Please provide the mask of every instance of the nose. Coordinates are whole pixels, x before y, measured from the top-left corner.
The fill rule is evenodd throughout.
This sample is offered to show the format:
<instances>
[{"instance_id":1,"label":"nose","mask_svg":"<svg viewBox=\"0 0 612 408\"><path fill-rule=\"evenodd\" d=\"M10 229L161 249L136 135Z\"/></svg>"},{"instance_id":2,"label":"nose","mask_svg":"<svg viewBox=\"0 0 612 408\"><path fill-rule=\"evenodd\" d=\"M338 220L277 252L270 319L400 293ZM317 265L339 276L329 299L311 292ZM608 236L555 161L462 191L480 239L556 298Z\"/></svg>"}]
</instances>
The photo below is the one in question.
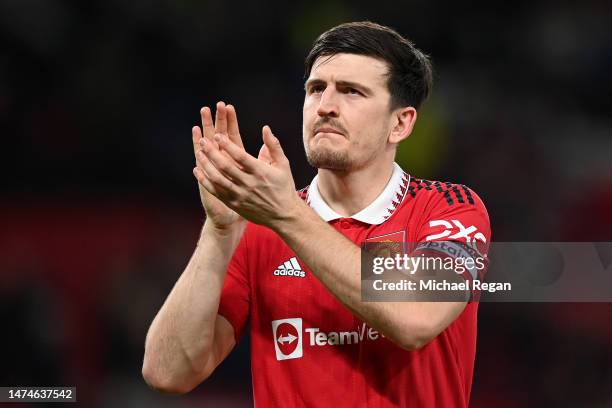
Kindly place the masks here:
<instances>
[{"instance_id":1,"label":"nose","mask_svg":"<svg viewBox=\"0 0 612 408\"><path fill-rule=\"evenodd\" d=\"M331 117L338 117L339 113L339 110L336 95L337 97L337 93L332 87L327 87L322 93L319 101L319 105L317 110L317 114L322 117L330 116Z\"/></svg>"}]
</instances>

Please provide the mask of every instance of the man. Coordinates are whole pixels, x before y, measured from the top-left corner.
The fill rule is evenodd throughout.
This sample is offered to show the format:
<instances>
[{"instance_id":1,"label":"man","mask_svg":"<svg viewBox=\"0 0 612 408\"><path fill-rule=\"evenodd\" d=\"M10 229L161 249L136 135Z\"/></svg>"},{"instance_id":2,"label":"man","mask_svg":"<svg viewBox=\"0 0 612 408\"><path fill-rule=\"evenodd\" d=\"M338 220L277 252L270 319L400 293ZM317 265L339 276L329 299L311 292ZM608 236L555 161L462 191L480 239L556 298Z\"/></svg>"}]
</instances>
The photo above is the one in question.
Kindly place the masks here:
<instances>
[{"instance_id":1,"label":"man","mask_svg":"<svg viewBox=\"0 0 612 408\"><path fill-rule=\"evenodd\" d=\"M217 103L214 125L210 108L201 109L203 133L197 126L192 129L197 165L194 170L207 216L195 253L148 330L142 374L152 387L167 392L186 393L210 376L242 336L246 323L250 322L254 402L260 406L366 406L461 407L468 406L475 352L477 302L362 302L361 297L361 243L374 239L421 243L444 239L465 244L489 242L489 219L481 199L465 186L414 179L393 162L397 145L411 134L419 106L431 89L431 68L427 57L392 29L367 22L343 24L319 36L306 60L306 80L303 113L303 139L308 161L319 170L309 187L296 194L290 166L278 140L267 125L263 130L263 145L256 159L243 150L234 106Z\"/></svg>"}]
</instances>

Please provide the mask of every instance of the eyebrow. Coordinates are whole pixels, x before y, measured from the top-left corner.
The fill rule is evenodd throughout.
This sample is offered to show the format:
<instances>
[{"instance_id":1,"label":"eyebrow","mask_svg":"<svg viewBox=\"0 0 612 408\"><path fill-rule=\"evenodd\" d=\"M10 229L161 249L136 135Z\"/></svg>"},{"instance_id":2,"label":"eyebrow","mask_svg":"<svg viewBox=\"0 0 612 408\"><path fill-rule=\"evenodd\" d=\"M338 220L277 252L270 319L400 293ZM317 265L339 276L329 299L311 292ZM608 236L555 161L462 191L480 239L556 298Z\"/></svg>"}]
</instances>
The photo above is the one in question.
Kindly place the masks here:
<instances>
[{"instance_id":1,"label":"eyebrow","mask_svg":"<svg viewBox=\"0 0 612 408\"><path fill-rule=\"evenodd\" d=\"M366 95L370 95L373 93L372 90L364 85L351 81L341 80L336 82L336 86L340 87L351 88L355 88L361 91ZM328 84L323 80L314 78L312 79L308 79L305 84L305 89L308 89L309 86L318 85L324 85Z\"/></svg>"}]
</instances>

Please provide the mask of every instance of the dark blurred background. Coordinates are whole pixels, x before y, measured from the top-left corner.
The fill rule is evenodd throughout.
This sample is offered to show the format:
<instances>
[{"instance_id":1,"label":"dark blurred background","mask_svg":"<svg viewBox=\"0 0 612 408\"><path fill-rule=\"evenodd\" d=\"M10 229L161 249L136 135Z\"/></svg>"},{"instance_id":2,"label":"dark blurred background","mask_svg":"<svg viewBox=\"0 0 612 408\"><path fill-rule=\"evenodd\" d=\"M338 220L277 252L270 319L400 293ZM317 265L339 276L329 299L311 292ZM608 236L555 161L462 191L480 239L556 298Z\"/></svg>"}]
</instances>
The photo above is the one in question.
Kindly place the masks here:
<instances>
[{"instance_id":1,"label":"dark blurred background","mask_svg":"<svg viewBox=\"0 0 612 408\"><path fill-rule=\"evenodd\" d=\"M243 406L252 404L247 337L209 381L184 398L161 396L148 389L140 375L144 338L149 324L186 263L194 247L203 218L192 170L191 126L198 123L199 108L223 100L236 105L247 149L255 155L261 143L261 126L269 123L289 156L298 187L305 186L316 172L304 160L301 138L301 109L303 98L303 60L317 34L341 22L368 19L394 27L431 55L437 72L433 95L420 112L415 133L399 150L398 162L415 176L469 184L484 199L490 213L494 241L611 241L612 213L612 5L611 1L550 2L366 1L221 2L180 0L80 2L43 0L0 1L0 133L2 137L0 221L0 385L77 385L80 405L91 407L150 407ZM612 304L503 304L481 304L472 407L612 407Z\"/></svg>"}]
</instances>

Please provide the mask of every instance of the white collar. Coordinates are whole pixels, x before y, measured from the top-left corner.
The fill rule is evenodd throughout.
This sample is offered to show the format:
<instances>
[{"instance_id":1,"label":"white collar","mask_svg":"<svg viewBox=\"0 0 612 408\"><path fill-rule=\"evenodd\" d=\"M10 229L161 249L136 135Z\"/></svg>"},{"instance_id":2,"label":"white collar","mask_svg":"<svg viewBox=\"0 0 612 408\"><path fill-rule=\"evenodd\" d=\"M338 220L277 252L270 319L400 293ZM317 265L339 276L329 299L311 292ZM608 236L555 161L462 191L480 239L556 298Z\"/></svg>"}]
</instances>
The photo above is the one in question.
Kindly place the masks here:
<instances>
[{"instance_id":1,"label":"white collar","mask_svg":"<svg viewBox=\"0 0 612 408\"><path fill-rule=\"evenodd\" d=\"M411 176L404 172L398 164L394 162L393 172L391 178L385 188L377 198L368 206L350 217L351 218L369 224L378 225L383 223L395 210L399 206L406 196ZM319 215L324 221L328 222L336 219L343 218L343 216L334 211L324 200L321 196L317 184L318 174L312 181L307 191L307 196L306 201Z\"/></svg>"}]
</instances>

